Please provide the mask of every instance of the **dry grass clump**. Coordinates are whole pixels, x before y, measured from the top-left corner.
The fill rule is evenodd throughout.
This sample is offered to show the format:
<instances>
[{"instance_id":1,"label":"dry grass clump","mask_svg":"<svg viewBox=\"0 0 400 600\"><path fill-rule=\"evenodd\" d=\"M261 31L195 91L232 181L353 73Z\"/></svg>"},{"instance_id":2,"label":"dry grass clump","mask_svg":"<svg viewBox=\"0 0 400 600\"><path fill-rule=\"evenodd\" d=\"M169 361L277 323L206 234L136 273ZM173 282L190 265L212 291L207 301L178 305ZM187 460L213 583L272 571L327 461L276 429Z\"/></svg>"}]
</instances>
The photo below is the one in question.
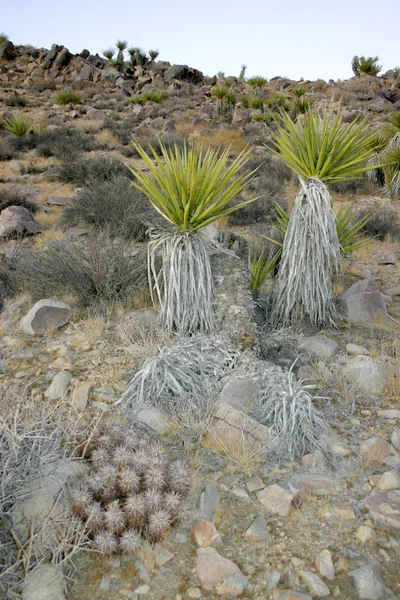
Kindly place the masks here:
<instances>
[{"instance_id":1,"label":"dry grass clump","mask_svg":"<svg viewBox=\"0 0 400 600\"><path fill-rule=\"evenodd\" d=\"M75 129L61 127L59 128L47 129L43 132L34 136L35 140L36 152L39 156L46 157L53 156L61 160L70 160L79 152L92 150L93 146L93 140L92 136L85 135Z\"/></svg>"},{"instance_id":2,"label":"dry grass clump","mask_svg":"<svg viewBox=\"0 0 400 600\"><path fill-rule=\"evenodd\" d=\"M246 141L243 137L243 133L239 130L223 128L211 133L210 135L201 135L193 138L194 147L206 149L210 148L214 150L221 148L221 149L225 150L229 148L232 156L236 156L245 150L248 146Z\"/></svg>"},{"instance_id":3,"label":"dry grass clump","mask_svg":"<svg viewBox=\"0 0 400 600\"><path fill-rule=\"evenodd\" d=\"M391 236L394 241L400 239L400 221L399 212L396 208L388 206L384 206L373 210L367 208L358 210L355 216L357 220L370 214L370 217L363 227L363 232L368 236L379 240L384 241L387 236Z\"/></svg>"},{"instance_id":4,"label":"dry grass clump","mask_svg":"<svg viewBox=\"0 0 400 600\"><path fill-rule=\"evenodd\" d=\"M59 165L55 171L55 176L61 181L67 183L71 183L77 186L84 186L91 181L107 181L120 176L131 178L130 171L120 159L114 158L109 158L105 156L101 156L93 158L86 158L78 157L73 160L66 160Z\"/></svg>"},{"instance_id":5,"label":"dry grass clump","mask_svg":"<svg viewBox=\"0 0 400 600\"><path fill-rule=\"evenodd\" d=\"M39 298L72 294L83 308L98 303L126 302L137 290L144 291L148 290L146 261L144 256L129 245L119 240L112 241L105 233L89 238L83 243L66 240L56 240L36 254L21 252L17 262L16 277L22 287L26 288L35 297Z\"/></svg>"},{"instance_id":6,"label":"dry grass clump","mask_svg":"<svg viewBox=\"0 0 400 600\"><path fill-rule=\"evenodd\" d=\"M146 230L150 221L154 219L154 212L146 197L129 183L126 177L120 175L106 180L91 178L72 200L70 204L65 207L62 217L62 224L68 227L80 224L90 225L97 229L107 229L108 234L112 237L122 237L129 240L142 241L145 237Z\"/></svg>"},{"instance_id":7,"label":"dry grass clump","mask_svg":"<svg viewBox=\"0 0 400 600\"><path fill-rule=\"evenodd\" d=\"M10 206L21 206L27 209L32 213L36 212L37 206L29 197L29 196L25 190L17 188L7 188L9 189L0 188L0 212L6 208Z\"/></svg>"},{"instance_id":8,"label":"dry grass clump","mask_svg":"<svg viewBox=\"0 0 400 600\"><path fill-rule=\"evenodd\" d=\"M10 136L0 136L0 161L7 161L11 160L17 156L18 152L17 144L15 143L15 139Z\"/></svg>"},{"instance_id":9,"label":"dry grass clump","mask_svg":"<svg viewBox=\"0 0 400 600\"><path fill-rule=\"evenodd\" d=\"M100 552L109 555L119 552L130 554L141 548L144 538L156 543L165 538L172 526L182 518L185 510L185 503L191 489L192 477L185 462L181 460L171 460L164 447L145 437L134 428L124 423L104 423L88 447L83 439L80 446L85 448L90 460L90 471L75 480L71 486L70 493L71 505L76 514L84 521L93 540L94 547Z\"/></svg>"}]
</instances>

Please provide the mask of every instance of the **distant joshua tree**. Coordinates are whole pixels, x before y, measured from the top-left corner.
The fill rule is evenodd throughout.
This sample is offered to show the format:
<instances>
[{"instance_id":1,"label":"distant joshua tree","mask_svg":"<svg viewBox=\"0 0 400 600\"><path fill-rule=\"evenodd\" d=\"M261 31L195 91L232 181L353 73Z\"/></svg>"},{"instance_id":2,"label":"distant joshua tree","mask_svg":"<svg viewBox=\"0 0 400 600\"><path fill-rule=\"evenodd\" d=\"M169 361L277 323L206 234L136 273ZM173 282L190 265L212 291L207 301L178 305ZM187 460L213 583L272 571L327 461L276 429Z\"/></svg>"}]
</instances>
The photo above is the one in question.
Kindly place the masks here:
<instances>
[{"instance_id":1,"label":"distant joshua tree","mask_svg":"<svg viewBox=\"0 0 400 600\"><path fill-rule=\"evenodd\" d=\"M372 57L368 57L360 56L355 55L352 60L351 65L355 76L377 76L382 69L382 66L378 64L379 56Z\"/></svg>"},{"instance_id":2,"label":"distant joshua tree","mask_svg":"<svg viewBox=\"0 0 400 600\"><path fill-rule=\"evenodd\" d=\"M159 50L155 49L150 49L148 53L150 57L151 61L155 61L159 55Z\"/></svg>"},{"instance_id":3,"label":"distant joshua tree","mask_svg":"<svg viewBox=\"0 0 400 600\"><path fill-rule=\"evenodd\" d=\"M115 51L113 48L109 48L102 51L103 56L109 61L112 61L113 57L114 57Z\"/></svg>"},{"instance_id":4,"label":"distant joshua tree","mask_svg":"<svg viewBox=\"0 0 400 600\"><path fill-rule=\"evenodd\" d=\"M245 74L247 67L244 63L242 66L241 64L241 69L239 77L239 80L243 81L245 77Z\"/></svg>"},{"instance_id":5,"label":"distant joshua tree","mask_svg":"<svg viewBox=\"0 0 400 600\"><path fill-rule=\"evenodd\" d=\"M127 47L128 46L128 42L123 40L117 40L116 45L116 46L118 50L117 61L123 63L124 59L124 51Z\"/></svg>"}]
</instances>

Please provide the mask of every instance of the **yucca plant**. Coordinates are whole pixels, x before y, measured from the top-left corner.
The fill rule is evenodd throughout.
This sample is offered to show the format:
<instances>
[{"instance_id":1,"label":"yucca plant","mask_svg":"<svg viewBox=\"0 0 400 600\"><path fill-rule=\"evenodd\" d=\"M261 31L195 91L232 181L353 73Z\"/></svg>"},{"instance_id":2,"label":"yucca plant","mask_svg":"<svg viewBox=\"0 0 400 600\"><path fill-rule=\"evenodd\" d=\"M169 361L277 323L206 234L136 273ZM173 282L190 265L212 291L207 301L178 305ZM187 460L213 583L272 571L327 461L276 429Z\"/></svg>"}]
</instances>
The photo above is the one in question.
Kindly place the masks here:
<instances>
[{"instance_id":1,"label":"yucca plant","mask_svg":"<svg viewBox=\"0 0 400 600\"><path fill-rule=\"evenodd\" d=\"M252 116L252 120L256 122L262 122L268 125L275 121L275 116L273 113L269 112L267 113L253 113Z\"/></svg>"},{"instance_id":2,"label":"yucca plant","mask_svg":"<svg viewBox=\"0 0 400 600\"><path fill-rule=\"evenodd\" d=\"M9 38L8 37L5 33L0 33L0 44L5 42L8 41Z\"/></svg>"},{"instance_id":3,"label":"yucca plant","mask_svg":"<svg viewBox=\"0 0 400 600\"><path fill-rule=\"evenodd\" d=\"M307 88L304 86L293 86L290 90L290 92L294 97L299 98L303 96L307 93Z\"/></svg>"},{"instance_id":4,"label":"yucca plant","mask_svg":"<svg viewBox=\"0 0 400 600\"><path fill-rule=\"evenodd\" d=\"M159 55L159 50L154 49L150 49L148 52L149 56L151 60L151 61L155 61Z\"/></svg>"},{"instance_id":5,"label":"yucca plant","mask_svg":"<svg viewBox=\"0 0 400 600\"><path fill-rule=\"evenodd\" d=\"M310 99L306 98L303 96L300 97L296 97L294 101L293 106L294 109L297 114L304 114L311 109L312 102Z\"/></svg>"},{"instance_id":6,"label":"yucca plant","mask_svg":"<svg viewBox=\"0 0 400 600\"><path fill-rule=\"evenodd\" d=\"M231 202L244 190L254 173L244 173L243 168L251 156L247 149L230 162L230 148L222 152L184 147L182 151L176 146L168 149L160 143L162 159L150 145L151 155L147 154L139 144L133 143L136 151L144 162L149 173L131 169L136 180L133 184L148 197L154 208L172 227L172 231L156 234L149 244L148 263L152 291L159 301L161 325L168 331L177 331L182 334L211 330L213 325L213 298L214 292L209 251L205 237L201 233L201 229L253 201L247 200L232 206ZM160 252L162 260L161 270L157 265L156 257Z\"/></svg>"},{"instance_id":7,"label":"yucca plant","mask_svg":"<svg viewBox=\"0 0 400 600\"><path fill-rule=\"evenodd\" d=\"M114 57L115 51L113 48L109 48L102 51L103 56L109 61L112 61L113 57Z\"/></svg>"},{"instance_id":8,"label":"yucca plant","mask_svg":"<svg viewBox=\"0 0 400 600\"><path fill-rule=\"evenodd\" d=\"M218 115L224 115L230 111L234 108L236 100L236 96L233 91L229 88L225 86L219 86L213 88L212 94L217 100L216 104Z\"/></svg>"},{"instance_id":9,"label":"yucca plant","mask_svg":"<svg viewBox=\"0 0 400 600\"><path fill-rule=\"evenodd\" d=\"M255 110L260 110L262 113L264 109L264 105L263 98L258 96L254 96L249 98L249 103L251 108Z\"/></svg>"},{"instance_id":10,"label":"yucca plant","mask_svg":"<svg viewBox=\"0 0 400 600\"><path fill-rule=\"evenodd\" d=\"M117 40L116 44L116 48L118 49L117 61L121 63L123 63L124 59L124 52L128 45L128 42L124 40Z\"/></svg>"},{"instance_id":11,"label":"yucca plant","mask_svg":"<svg viewBox=\"0 0 400 600\"><path fill-rule=\"evenodd\" d=\"M30 120L26 117L22 115L12 115L5 119L3 123L3 128L16 137L22 137L26 135L32 128L32 124Z\"/></svg>"},{"instance_id":12,"label":"yucca plant","mask_svg":"<svg viewBox=\"0 0 400 600\"><path fill-rule=\"evenodd\" d=\"M54 102L59 105L75 104L79 104L81 101L81 97L79 93L74 92L67 90L60 90L55 94L54 98Z\"/></svg>"},{"instance_id":13,"label":"yucca plant","mask_svg":"<svg viewBox=\"0 0 400 600\"><path fill-rule=\"evenodd\" d=\"M260 251L252 250L249 255L250 263L250 287L255 297L258 296L261 287L269 273L271 273L279 262L282 252L280 248L275 253L264 248Z\"/></svg>"},{"instance_id":14,"label":"yucca plant","mask_svg":"<svg viewBox=\"0 0 400 600\"><path fill-rule=\"evenodd\" d=\"M273 323L286 324L305 316L318 325L333 325L335 320L335 310L332 297L331 280L340 263L340 247L332 205L327 183L348 181L358 178L369 168L368 163L375 134L370 131L366 119L345 124L340 114L335 116L327 111L316 113L310 111L295 121L281 111L281 123L277 124L278 132L273 142L276 154L299 176L301 187L288 223L283 245L281 262L272 297L271 319Z\"/></svg>"},{"instance_id":15,"label":"yucca plant","mask_svg":"<svg viewBox=\"0 0 400 600\"><path fill-rule=\"evenodd\" d=\"M259 96L263 95L262 94L262 90L263 86L267 83L267 79L262 76L257 76L252 77L247 80L247 84L251 86L253 90L254 95Z\"/></svg>"},{"instance_id":16,"label":"yucca plant","mask_svg":"<svg viewBox=\"0 0 400 600\"><path fill-rule=\"evenodd\" d=\"M379 56L372 57L368 57L360 56L355 55L352 60L351 65L353 72L355 76L377 76L382 69L382 66L378 64Z\"/></svg>"}]
</instances>

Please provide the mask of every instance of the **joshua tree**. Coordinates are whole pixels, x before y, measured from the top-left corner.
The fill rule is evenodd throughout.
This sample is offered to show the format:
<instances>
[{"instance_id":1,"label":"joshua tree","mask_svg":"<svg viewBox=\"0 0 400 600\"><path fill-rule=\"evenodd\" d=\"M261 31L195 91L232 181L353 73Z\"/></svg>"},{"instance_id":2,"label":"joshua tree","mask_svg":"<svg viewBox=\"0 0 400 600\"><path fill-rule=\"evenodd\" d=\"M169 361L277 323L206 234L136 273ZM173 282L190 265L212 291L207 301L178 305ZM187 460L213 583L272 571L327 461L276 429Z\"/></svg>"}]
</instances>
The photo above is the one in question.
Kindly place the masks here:
<instances>
[{"instance_id":1,"label":"joshua tree","mask_svg":"<svg viewBox=\"0 0 400 600\"><path fill-rule=\"evenodd\" d=\"M251 86L253 88L253 92L255 96L261 96L262 94L262 90L263 86L267 83L267 79L261 76L253 76L247 80L247 84Z\"/></svg>"},{"instance_id":2,"label":"joshua tree","mask_svg":"<svg viewBox=\"0 0 400 600\"><path fill-rule=\"evenodd\" d=\"M369 57L359 56L355 55L352 60L351 65L355 76L377 76L382 69L382 66L378 64L379 57Z\"/></svg>"},{"instance_id":3,"label":"joshua tree","mask_svg":"<svg viewBox=\"0 0 400 600\"><path fill-rule=\"evenodd\" d=\"M232 206L231 201L243 191L255 171L243 174L243 168L249 159L249 151L245 150L229 164L229 149L222 152L209 150L205 152L184 146L182 152L176 147L168 150L161 144L163 162L152 147L150 157L140 145L134 143L135 148L150 173L145 173L136 169L131 170L136 179L135 186L147 196L156 210L172 227L172 231L159 233L149 244L149 272L160 306L160 316L163 327L169 331L177 330L180 334L211 330L213 323L213 284L209 252L201 229L254 200L249 200ZM161 270L157 269L155 258L161 252L162 264Z\"/></svg>"},{"instance_id":4,"label":"joshua tree","mask_svg":"<svg viewBox=\"0 0 400 600\"><path fill-rule=\"evenodd\" d=\"M242 66L241 64L241 69L239 77L239 80L244 81L246 69L247 69L247 65L243 64Z\"/></svg>"},{"instance_id":5,"label":"joshua tree","mask_svg":"<svg viewBox=\"0 0 400 600\"><path fill-rule=\"evenodd\" d=\"M117 61L121 63L123 63L124 59L124 51L127 47L128 46L128 42L123 40L117 40L116 45L116 46L118 50Z\"/></svg>"},{"instance_id":6,"label":"joshua tree","mask_svg":"<svg viewBox=\"0 0 400 600\"><path fill-rule=\"evenodd\" d=\"M285 112L281 113L281 124L277 124L278 132L274 141L275 153L299 176L301 187L291 214L283 244L281 261L272 299L271 319L274 324L286 324L307 315L312 322L321 325L334 324L335 309L332 298L331 279L339 264L340 247L330 195L326 184L347 181L357 178L368 169L368 161L372 152L375 134L370 132L365 119L359 122L356 118L350 125L344 124L340 113L335 117L327 112L319 113L310 112L294 121Z\"/></svg>"},{"instance_id":7,"label":"joshua tree","mask_svg":"<svg viewBox=\"0 0 400 600\"><path fill-rule=\"evenodd\" d=\"M102 51L103 56L109 61L112 61L113 58L115 53L115 50L111 48L109 48Z\"/></svg>"},{"instance_id":8,"label":"joshua tree","mask_svg":"<svg viewBox=\"0 0 400 600\"><path fill-rule=\"evenodd\" d=\"M155 61L159 55L159 50L154 49L150 49L148 53L150 57L151 61Z\"/></svg>"},{"instance_id":9,"label":"joshua tree","mask_svg":"<svg viewBox=\"0 0 400 600\"><path fill-rule=\"evenodd\" d=\"M212 93L217 100L216 104L218 115L224 115L228 112L232 111L235 105L236 100L236 96L232 90L225 86L214 86Z\"/></svg>"}]
</instances>

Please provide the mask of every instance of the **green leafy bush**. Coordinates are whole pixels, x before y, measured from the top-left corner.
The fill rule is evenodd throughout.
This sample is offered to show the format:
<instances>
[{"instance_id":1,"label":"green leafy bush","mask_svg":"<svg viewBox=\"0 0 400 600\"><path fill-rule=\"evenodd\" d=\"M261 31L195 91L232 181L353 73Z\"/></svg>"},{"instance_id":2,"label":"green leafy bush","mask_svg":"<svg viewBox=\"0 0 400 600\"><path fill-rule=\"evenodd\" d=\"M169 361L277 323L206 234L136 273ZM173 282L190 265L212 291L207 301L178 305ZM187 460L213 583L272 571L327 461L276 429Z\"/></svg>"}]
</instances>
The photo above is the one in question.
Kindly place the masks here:
<instances>
[{"instance_id":1,"label":"green leafy bush","mask_svg":"<svg viewBox=\"0 0 400 600\"><path fill-rule=\"evenodd\" d=\"M128 100L132 103L144 105L148 101L156 103L159 103L165 100L169 97L169 93L165 90L151 90L142 94L133 96Z\"/></svg>"},{"instance_id":2,"label":"green leafy bush","mask_svg":"<svg viewBox=\"0 0 400 600\"><path fill-rule=\"evenodd\" d=\"M54 102L59 105L76 104L81 104L81 97L78 93L66 90L60 90L55 94L54 98Z\"/></svg>"},{"instance_id":3,"label":"green leafy bush","mask_svg":"<svg viewBox=\"0 0 400 600\"><path fill-rule=\"evenodd\" d=\"M378 64L379 56L371 57L359 56L355 55L352 60L351 64L354 75L359 76L377 76L382 69L382 66Z\"/></svg>"}]
</instances>

